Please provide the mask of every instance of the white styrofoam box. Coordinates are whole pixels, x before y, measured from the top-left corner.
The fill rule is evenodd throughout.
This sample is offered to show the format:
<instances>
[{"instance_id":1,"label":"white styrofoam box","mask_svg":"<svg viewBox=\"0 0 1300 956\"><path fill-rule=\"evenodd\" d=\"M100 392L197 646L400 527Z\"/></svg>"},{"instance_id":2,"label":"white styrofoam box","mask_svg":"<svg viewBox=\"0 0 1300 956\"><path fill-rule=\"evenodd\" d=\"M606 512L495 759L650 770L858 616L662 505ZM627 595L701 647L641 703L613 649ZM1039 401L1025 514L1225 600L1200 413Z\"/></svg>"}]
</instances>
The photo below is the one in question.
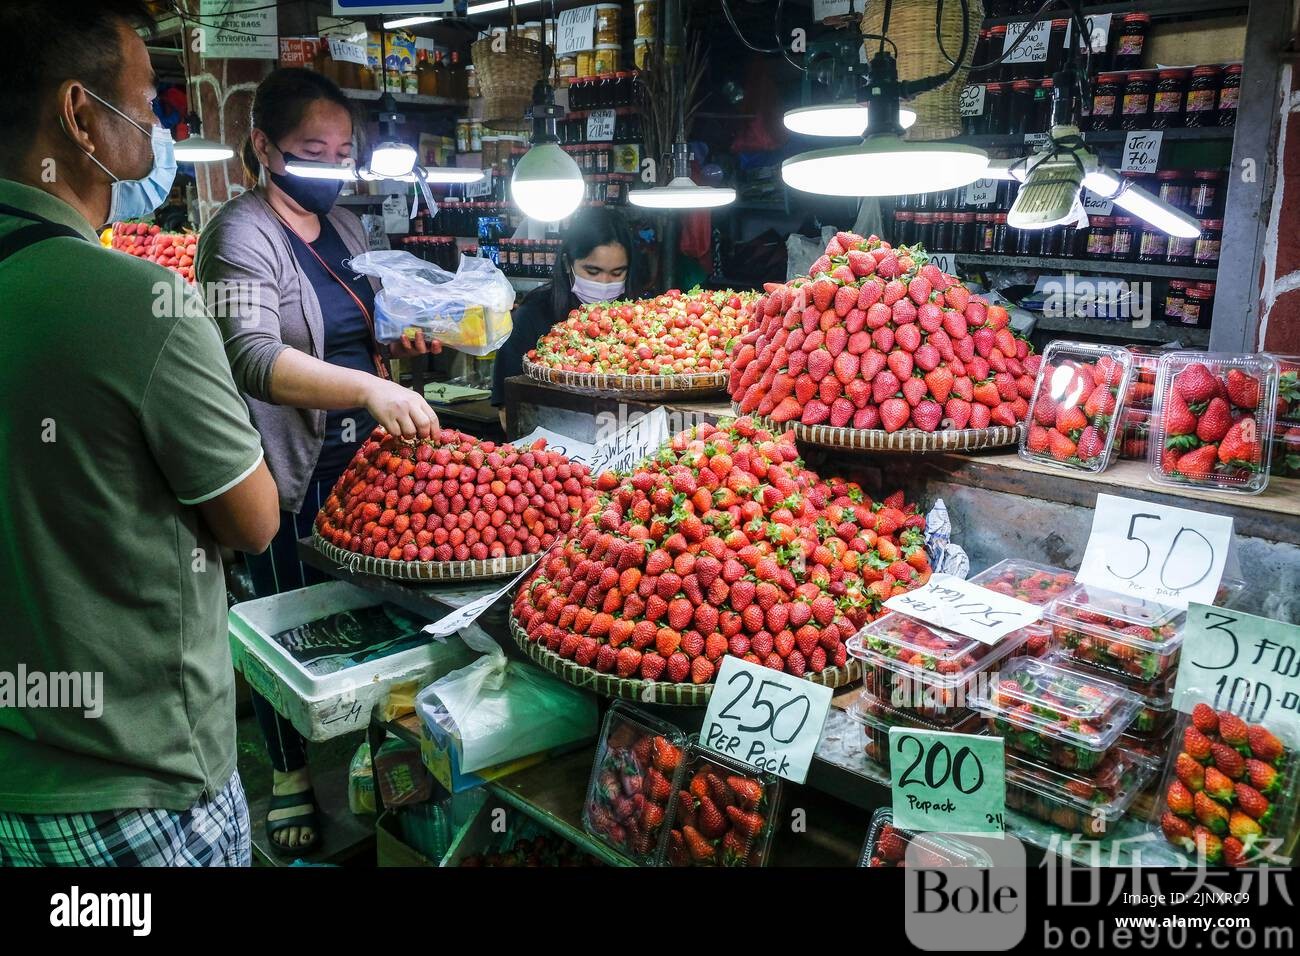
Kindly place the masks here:
<instances>
[{"instance_id":1,"label":"white styrofoam box","mask_svg":"<svg viewBox=\"0 0 1300 956\"><path fill-rule=\"evenodd\" d=\"M332 581L234 605L229 611L229 630L233 662L252 688L262 695L310 741L323 741L367 726L374 704L383 701L391 686L415 680L419 688L475 659L479 655L468 648L458 636L400 652L375 661L358 664L327 675L313 675L272 638L274 634L335 613L383 604L372 592L345 582Z\"/></svg>"}]
</instances>

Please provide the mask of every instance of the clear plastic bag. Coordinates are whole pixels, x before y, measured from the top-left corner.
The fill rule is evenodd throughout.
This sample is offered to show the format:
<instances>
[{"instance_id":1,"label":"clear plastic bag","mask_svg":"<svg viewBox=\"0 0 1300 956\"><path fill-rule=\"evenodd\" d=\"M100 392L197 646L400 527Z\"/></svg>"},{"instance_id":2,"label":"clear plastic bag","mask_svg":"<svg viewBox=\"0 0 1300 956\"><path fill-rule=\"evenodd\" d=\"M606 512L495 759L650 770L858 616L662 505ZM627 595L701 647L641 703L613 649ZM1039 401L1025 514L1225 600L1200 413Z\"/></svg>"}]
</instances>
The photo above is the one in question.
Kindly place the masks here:
<instances>
[{"instance_id":1,"label":"clear plastic bag","mask_svg":"<svg viewBox=\"0 0 1300 956\"><path fill-rule=\"evenodd\" d=\"M383 286L376 298L375 334L380 342L395 342L410 330L419 330L441 341L444 345L477 356L489 355L506 342L512 329L510 313L516 294L508 279L489 258L462 257L456 274L450 273L405 251L373 251L354 257L347 265L358 273L379 278Z\"/></svg>"}]
</instances>

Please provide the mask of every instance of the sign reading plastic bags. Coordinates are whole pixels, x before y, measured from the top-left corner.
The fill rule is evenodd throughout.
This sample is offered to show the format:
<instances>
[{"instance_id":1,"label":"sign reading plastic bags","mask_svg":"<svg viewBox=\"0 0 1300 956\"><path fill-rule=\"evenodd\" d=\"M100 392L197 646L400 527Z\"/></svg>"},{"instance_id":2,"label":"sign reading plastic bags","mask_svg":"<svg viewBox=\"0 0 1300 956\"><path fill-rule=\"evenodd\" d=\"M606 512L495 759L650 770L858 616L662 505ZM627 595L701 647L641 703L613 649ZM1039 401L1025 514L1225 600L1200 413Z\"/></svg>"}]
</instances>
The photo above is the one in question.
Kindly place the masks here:
<instances>
[{"instance_id":1,"label":"sign reading plastic bags","mask_svg":"<svg viewBox=\"0 0 1300 956\"><path fill-rule=\"evenodd\" d=\"M506 342L513 327L510 314L516 294L508 279L490 259L462 256L457 273L450 273L407 252L387 250L364 253L347 262L348 267L361 274L378 277L383 285L376 298L376 336L380 342L395 342L405 334L421 331L454 349L478 356L490 354Z\"/></svg>"}]
</instances>

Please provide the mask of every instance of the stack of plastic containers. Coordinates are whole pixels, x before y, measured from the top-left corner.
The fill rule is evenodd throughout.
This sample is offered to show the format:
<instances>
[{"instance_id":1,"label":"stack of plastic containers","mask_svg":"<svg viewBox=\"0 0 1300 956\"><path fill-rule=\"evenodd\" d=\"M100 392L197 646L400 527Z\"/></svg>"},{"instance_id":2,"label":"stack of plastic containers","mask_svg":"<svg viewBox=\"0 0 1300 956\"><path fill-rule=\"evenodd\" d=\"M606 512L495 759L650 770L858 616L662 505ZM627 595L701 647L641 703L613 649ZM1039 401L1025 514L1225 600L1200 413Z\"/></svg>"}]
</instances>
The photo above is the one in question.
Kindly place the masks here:
<instances>
[{"instance_id":1,"label":"stack of plastic containers","mask_svg":"<svg viewBox=\"0 0 1300 956\"><path fill-rule=\"evenodd\" d=\"M1100 837L1108 833L1132 806L1144 787L1157 778L1154 762L1116 746L1090 774L1066 770L1053 765L1036 762L1011 752L1006 755L1006 803L1007 807L1063 829L1089 837Z\"/></svg>"},{"instance_id":2,"label":"stack of plastic containers","mask_svg":"<svg viewBox=\"0 0 1300 956\"><path fill-rule=\"evenodd\" d=\"M1277 409L1272 458L1272 473L1279 477L1300 477L1300 356L1275 356L1279 365L1279 379Z\"/></svg>"},{"instance_id":3,"label":"stack of plastic containers","mask_svg":"<svg viewBox=\"0 0 1300 956\"><path fill-rule=\"evenodd\" d=\"M749 766L693 744L687 753L681 789L673 802L664 861L667 866L760 867L766 865L774 837L781 792L781 780L772 774L756 772Z\"/></svg>"},{"instance_id":4,"label":"stack of plastic containers","mask_svg":"<svg viewBox=\"0 0 1300 956\"><path fill-rule=\"evenodd\" d=\"M1125 408L1122 412L1117 454L1120 459L1145 461L1148 457L1150 424L1160 355L1165 351L1155 346L1129 345L1128 350L1132 358L1133 371Z\"/></svg>"},{"instance_id":5,"label":"stack of plastic containers","mask_svg":"<svg viewBox=\"0 0 1300 956\"><path fill-rule=\"evenodd\" d=\"M1025 459L1075 470L1098 472L1108 466L1115 451L1132 370L1132 356L1125 347L1062 341L1053 341L1045 349L1027 416L1027 427L1022 434L1020 453Z\"/></svg>"},{"instance_id":6,"label":"stack of plastic containers","mask_svg":"<svg viewBox=\"0 0 1300 956\"><path fill-rule=\"evenodd\" d=\"M1074 585L1074 572L1021 559L1006 559L969 579L974 583L1005 595L1043 608ZM1050 649L1051 627L1042 621L1023 629L1028 635L1022 651L1028 656L1041 657Z\"/></svg>"},{"instance_id":7,"label":"stack of plastic containers","mask_svg":"<svg viewBox=\"0 0 1300 956\"><path fill-rule=\"evenodd\" d=\"M873 812L859 863L863 867L897 867L905 865L909 846L916 845L916 861L927 868L950 867L990 868L994 863L986 851L965 841L947 835L926 833L918 833L894 827L892 809L882 807Z\"/></svg>"}]
</instances>

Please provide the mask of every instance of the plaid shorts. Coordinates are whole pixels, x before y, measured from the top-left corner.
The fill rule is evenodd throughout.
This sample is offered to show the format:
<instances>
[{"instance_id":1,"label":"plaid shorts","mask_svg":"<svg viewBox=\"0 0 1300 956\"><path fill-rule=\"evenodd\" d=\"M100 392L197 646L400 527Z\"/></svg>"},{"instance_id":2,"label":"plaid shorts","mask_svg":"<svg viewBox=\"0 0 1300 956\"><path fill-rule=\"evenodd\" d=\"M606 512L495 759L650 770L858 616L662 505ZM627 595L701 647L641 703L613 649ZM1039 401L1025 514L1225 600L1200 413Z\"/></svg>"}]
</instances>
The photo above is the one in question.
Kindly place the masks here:
<instances>
[{"instance_id":1,"label":"plaid shorts","mask_svg":"<svg viewBox=\"0 0 1300 956\"><path fill-rule=\"evenodd\" d=\"M225 787L210 800L201 800L181 813L157 809L143 809L74 814L20 814L0 812L0 867L35 866L121 867L138 866L251 866L251 851L248 809L238 772L234 773Z\"/></svg>"}]
</instances>

